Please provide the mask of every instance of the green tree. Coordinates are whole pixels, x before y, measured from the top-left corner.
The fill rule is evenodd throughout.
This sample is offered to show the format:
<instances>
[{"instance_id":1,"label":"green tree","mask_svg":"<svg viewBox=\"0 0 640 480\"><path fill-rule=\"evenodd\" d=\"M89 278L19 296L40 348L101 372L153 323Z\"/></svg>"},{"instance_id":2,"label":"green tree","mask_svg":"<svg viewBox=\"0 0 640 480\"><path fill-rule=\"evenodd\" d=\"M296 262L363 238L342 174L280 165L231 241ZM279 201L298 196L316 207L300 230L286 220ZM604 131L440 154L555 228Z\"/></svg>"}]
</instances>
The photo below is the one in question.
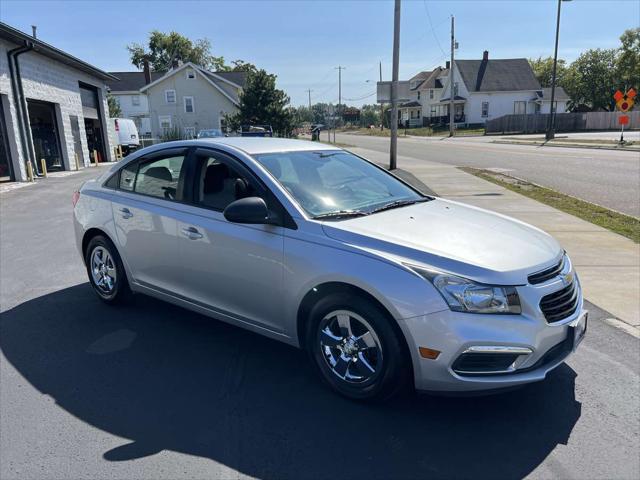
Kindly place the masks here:
<instances>
[{"instance_id":1,"label":"green tree","mask_svg":"<svg viewBox=\"0 0 640 480\"><path fill-rule=\"evenodd\" d=\"M540 57L537 59L529 59L529 62L537 79L543 88L552 87L553 57ZM564 86L564 79L567 69L565 60L558 59L556 73L556 85Z\"/></svg>"},{"instance_id":2,"label":"green tree","mask_svg":"<svg viewBox=\"0 0 640 480\"><path fill-rule=\"evenodd\" d=\"M258 68L253 64L239 59L231 62L231 66L224 67L228 71L250 72L254 73L258 71Z\"/></svg>"},{"instance_id":3,"label":"green tree","mask_svg":"<svg viewBox=\"0 0 640 480\"><path fill-rule=\"evenodd\" d=\"M183 63L190 62L204 67L210 70L221 70L226 69L223 56L216 57L211 54L211 42L207 39L199 39L194 41L176 32L165 33L155 30L150 32L147 46L136 43L127 46L132 64L142 70L145 57L149 62L153 71L169 70L174 60L182 61Z\"/></svg>"},{"instance_id":4,"label":"green tree","mask_svg":"<svg viewBox=\"0 0 640 480\"><path fill-rule=\"evenodd\" d=\"M585 105L594 110L599 110L603 109L609 111L613 110L615 106L613 95L620 83L616 69L617 49L591 49L581 54L568 68L564 78L564 86L572 101L573 106L580 105Z\"/></svg>"},{"instance_id":5,"label":"green tree","mask_svg":"<svg viewBox=\"0 0 640 480\"><path fill-rule=\"evenodd\" d=\"M371 125L379 126L380 122L380 105L370 105L366 104L361 107L361 122L363 126L367 127Z\"/></svg>"},{"instance_id":6,"label":"green tree","mask_svg":"<svg viewBox=\"0 0 640 480\"><path fill-rule=\"evenodd\" d=\"M271 125L274 131L280 136L289 136L294 128L294 111L289 105L290 98L283 91L276 88L276 75L268 74L265 70L261 69L254 72L249 72L247 78L246 85L240 96L240 103L238 112L234 115L226 117L228 123L234 130L244 125Z\"/></svg>"},{"instance_id":7,"label":"green tree","mask_svg":"<svg viewBox=\"0 0 640 480\"><path fill-rule=\"evenodd\" d=\"M107 94L107 99L109 115L110 118L117 118L121 117L122 113L120 105L118 99L109 92Z\"/></svg>"},{"instance_id":8,"label":"green tree","mask_svg":"<svg viewBox=\"0 0 640 480\"><path fill-rule=\"evenodd\" d=\"M621 82L620 89L634 87L636 90L640 88L640 28L627 29L620 38L621 44L617 61L618 74Z\"/></svg>"}]
</instances>

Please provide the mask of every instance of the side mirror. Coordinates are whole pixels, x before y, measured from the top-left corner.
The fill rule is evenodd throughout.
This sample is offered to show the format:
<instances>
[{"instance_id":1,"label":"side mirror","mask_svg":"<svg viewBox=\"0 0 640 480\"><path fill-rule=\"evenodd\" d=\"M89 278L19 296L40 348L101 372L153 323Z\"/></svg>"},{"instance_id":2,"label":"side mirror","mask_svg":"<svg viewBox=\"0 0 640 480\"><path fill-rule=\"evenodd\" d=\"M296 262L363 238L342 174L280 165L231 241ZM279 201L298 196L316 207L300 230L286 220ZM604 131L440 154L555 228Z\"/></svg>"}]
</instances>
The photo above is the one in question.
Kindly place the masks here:
<instances>
[{"instance_id":1,"label":"side mirror","mask_svg":"<svg viewBox=\"0 0 640 480\"><path fill-rule=\"evenodd\" d=\"M247 197L245 198L239 199L229 204L223 212L224 217L230 222L246 224L270 224L269 212L265 201L259 197Z\"/></svg>"}]
</instances>

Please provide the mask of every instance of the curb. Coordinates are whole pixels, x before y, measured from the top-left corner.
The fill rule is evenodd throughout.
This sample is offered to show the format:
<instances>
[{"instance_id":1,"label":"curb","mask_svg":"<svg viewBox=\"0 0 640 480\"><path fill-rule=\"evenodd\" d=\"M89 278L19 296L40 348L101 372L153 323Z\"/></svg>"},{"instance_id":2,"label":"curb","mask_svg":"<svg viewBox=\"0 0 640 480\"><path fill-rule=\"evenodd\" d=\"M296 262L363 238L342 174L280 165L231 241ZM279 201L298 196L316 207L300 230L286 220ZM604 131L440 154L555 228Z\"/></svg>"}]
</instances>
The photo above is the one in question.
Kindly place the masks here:
<instances>
[{"instance_id":1,"label":"curb","mask_svg":"<svg viewBox=\"0 0 640 480\"><path fill-rule=\"evenodd\" d=\"M489 143L502 144L525 145L543 147L577 148L611 150L617 151L640 152L640 147L617 147L601 145L573 144L551 144L539 142L511 141L509 140L494 140Z\"/></svg>"}]
</instances>

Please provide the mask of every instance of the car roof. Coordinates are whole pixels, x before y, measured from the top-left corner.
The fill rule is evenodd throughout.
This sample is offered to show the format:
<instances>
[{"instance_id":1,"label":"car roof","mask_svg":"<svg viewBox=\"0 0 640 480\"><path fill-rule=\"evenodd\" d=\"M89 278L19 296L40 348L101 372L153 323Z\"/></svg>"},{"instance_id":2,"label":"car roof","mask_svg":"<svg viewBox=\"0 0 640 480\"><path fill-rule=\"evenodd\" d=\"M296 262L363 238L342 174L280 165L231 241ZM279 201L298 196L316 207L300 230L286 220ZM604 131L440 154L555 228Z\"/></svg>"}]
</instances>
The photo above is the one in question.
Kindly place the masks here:
<instances>
[{"instance_id":1,"label":"car roof","mask_svg":"<svg viewBox=\"0 0 640 480\"><path fill-rule=\"evenodd\" d=\"M223 144L243 151L249 154L276 153L276 152L297 151L335 150L340 147L321 143L303 140L263 137L217 137L215 138L206 138L195 140L199 144Z\"/></svg>"}]
</instances>

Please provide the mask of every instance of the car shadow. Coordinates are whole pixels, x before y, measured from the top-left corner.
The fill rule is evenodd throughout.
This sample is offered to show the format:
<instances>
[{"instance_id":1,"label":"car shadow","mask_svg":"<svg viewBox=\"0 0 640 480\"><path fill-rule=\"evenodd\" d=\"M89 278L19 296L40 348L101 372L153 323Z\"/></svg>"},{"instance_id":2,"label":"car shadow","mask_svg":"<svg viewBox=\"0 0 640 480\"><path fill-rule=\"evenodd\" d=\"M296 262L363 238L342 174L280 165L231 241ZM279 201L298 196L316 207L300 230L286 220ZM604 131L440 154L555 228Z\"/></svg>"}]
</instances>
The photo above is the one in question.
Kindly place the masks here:
<instances>
[{"instance_id":1,"label":"car shadow","mask_svg":"<svg viewBox=\"0 0 640 480\"><path fill-rule=\"evenodd\" d=\"M132 440L102 454L107 461L119 462L152 455L165 449L212 459L245 474L262 479L359 478L522 478L532 471L560 444L565 444L582 411L574 396L575 371L564 365L554 371L545 382L496 396L468 398L445 398L409 395L382 406L351 402L328 391L314 376L303 351L147 297L138 296L132 306L108 307L97 299L86 283L30 300L3 313L0 320L0 347L8 360L36 389L53 397L59 406L92 426Z\"/></svg>"}]
</instances>

